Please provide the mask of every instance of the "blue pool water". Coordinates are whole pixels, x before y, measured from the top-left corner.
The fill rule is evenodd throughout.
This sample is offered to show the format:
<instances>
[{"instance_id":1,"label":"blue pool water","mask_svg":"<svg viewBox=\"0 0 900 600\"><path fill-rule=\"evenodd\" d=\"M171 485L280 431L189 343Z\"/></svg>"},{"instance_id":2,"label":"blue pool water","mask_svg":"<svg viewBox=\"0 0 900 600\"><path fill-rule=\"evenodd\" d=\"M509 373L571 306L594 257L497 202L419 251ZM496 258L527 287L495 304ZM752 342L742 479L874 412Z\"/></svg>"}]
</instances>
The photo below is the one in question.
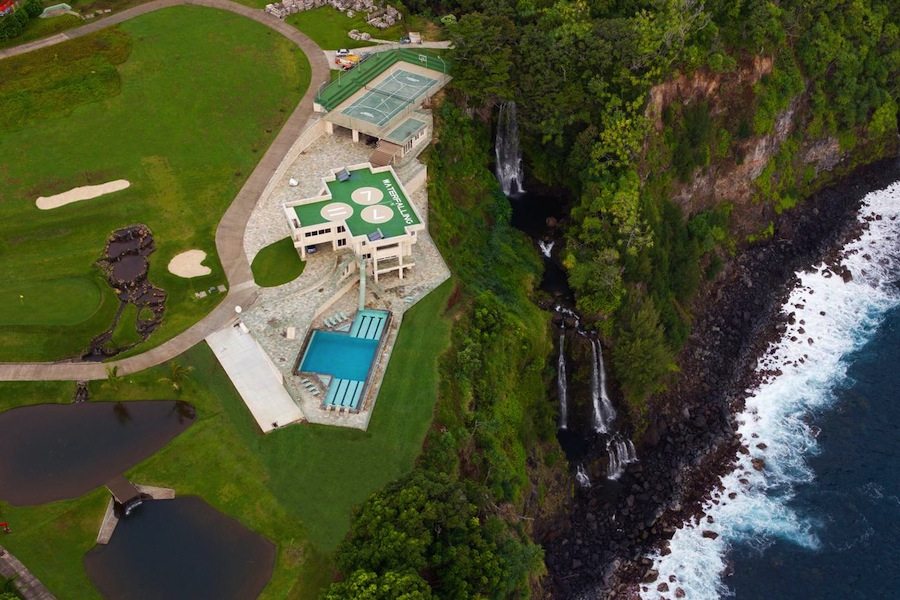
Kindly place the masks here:
<instances>
[{"instance_id":1,"label":"blue pool water","mask_svg":"<svg viewBox=\"0 0 900 600\"><path fill-rule=\"evenodd\" d=\"M354 337L348 334L317 330L313 333L299 370L309 372L327 374L339 379L365 381L378 345L378 339L363 339Z\"/></svg>"}]
</instances>

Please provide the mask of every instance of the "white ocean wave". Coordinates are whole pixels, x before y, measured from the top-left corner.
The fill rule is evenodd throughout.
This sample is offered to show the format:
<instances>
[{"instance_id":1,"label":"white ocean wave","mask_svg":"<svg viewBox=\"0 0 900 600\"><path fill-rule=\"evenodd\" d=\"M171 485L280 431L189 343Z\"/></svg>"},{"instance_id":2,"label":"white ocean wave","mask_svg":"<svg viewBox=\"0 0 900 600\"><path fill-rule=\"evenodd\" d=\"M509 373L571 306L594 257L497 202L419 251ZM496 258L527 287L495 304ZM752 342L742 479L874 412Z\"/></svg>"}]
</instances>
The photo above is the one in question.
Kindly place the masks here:
<instances>
[{"instance_id":1,"label":"white ocean wave","mask_svg":"<svg viewBox=\"0 0 900 600\"><path fill-rule=\"evenodd\" d=\"M869 340L879 325L886 311L900 303L897 287L900 256L900 182L865 196L859 218L869 224L859 239L846 245L842 263L854 276L847 282L822 264L810 272L798 273L799 281L782 310L795 318L780 341L771 345L759 364L759 372L771 374L759 387L749 392L744 411L738 417L739 431L750 454L739 454L735 469L722 478L722 486L704 506L705 517L698 522L688 522L676 531L666 556L650 555L659 574L655 582L641 586L643 599L674 598L679 587L688 600L706 600L731 595L723 578L728 550L733 544L749 545L763 550L777 538L814 550L821 544L816 532L820 525L795 513L787 504L794 494L794 486L815 479L805 460L818 452L815 430L807 422L808 415L827 408L834 402L833 390L846 379L847 357ZM659 593L657 586L666 581L669 591ZM754 458L764 462L762 470L754 468Z\"/></svg>"}]
</instances>

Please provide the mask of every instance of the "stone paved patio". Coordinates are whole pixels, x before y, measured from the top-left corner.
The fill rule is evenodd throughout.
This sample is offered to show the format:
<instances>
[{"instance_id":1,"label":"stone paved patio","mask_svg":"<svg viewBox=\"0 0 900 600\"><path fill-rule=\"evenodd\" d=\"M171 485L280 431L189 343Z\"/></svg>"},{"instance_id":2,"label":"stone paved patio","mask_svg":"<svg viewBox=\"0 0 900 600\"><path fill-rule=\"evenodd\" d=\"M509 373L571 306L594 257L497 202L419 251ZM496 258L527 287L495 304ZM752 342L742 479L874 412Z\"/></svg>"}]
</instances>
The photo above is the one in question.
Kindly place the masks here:
<instances>
[{"instance_id":1,"label":"stone paved patio","mask_svg":"<svg viewBox=\"0 0 900 600\"><path fill-rule=\"evenodd\" d=\"M333 169L368 161L373 149L362 143L353 143L348 132L337 127L334 135L323 135L302 153L298 157L286 170L269 195L260 199L249 219L244 238L244 249L250 263L260 249L289 235L288 226L281 206L287 201L302 199L318 194L323 187L322 178L330 174ZM300 183L295 187L289 186L289 181L292 177Z\"/></svg>"}]
</instances>

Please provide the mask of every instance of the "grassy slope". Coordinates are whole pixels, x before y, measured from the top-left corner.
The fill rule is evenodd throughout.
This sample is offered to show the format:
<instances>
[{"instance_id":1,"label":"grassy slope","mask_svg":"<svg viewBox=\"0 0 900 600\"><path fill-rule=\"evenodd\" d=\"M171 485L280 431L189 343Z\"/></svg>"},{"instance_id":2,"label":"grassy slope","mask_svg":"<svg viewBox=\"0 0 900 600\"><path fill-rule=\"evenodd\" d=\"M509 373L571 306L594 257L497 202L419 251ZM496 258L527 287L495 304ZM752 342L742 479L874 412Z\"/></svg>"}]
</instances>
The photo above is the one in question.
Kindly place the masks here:
<instances>
[{"instance_id":1,"label":"grassy slope","mask_svg":"<svg viewBox=\"0 0 900 600\"><path fill-rule=\"evenodd\" d=\"M34 118L23 126L7 122L0 129L0 197L0 279L27 287L72 277L98 283L106 296L110 292L93 265L110 230L137 222L149 224L157 239L157 252L151 256L151 280L170 294L164 326L142 347L152 346L180 332L209 311L222 296L195 301L193 292L225 281L215 250L214 231L220 217L307 87L310 73L305 56L282 37L258 24L229 13L196 7L177 7L145 15L120 26L132 45L129 59L114 70L100 60L90 44L107 43L109 32L4 61L0 66L7 74L0 81L0 101L16 101L18 79L8 75L36 68L61 89L45 90L34 77L22 79L26 100L38 98L42 101L29 110ZM77 326L7 325L0 330L0 360L47 360L78 354L92 337L107 327L116 302L103 301L100 313ZM117 178L130 179L132 188L106 197L49 211L36 210L34 197ZM166 264L177 252L198 247L209 253L213 274L188 281L168 274ZM46 323L66 320L67 304ZM49 291L31 300L36 307L55 294ZM76 103L79 98L94 100L71 107L61 105L60 98ZM87 57L80 62L68 62L79 47Z\"/></svg>"},{"instance_id":2,"label":"grassy slope","mask_svg":"<svg viewBox=\"0 0 900 600\"><path fill-rule=\"evenodd\" d=\"M390 40L397 40L405 30L403 22L385 30L380 30L367 24L364 13L357 13L351 18L330 6L325 6L319 8L290 15L286 18L286 22L294 26L312 39L322 48L328 50L335 50L339 48L356 48L374 45L369 42L352 40L347 34L351 29L357 29L362 32L370 33L374 38Z\"/></svg>"},{"instance_id":3,"label":"grassy slope","mask_svg":"<svg viewBox=\"0 0 900 600\"><path fill-rule=\"evenodd\" d=\"M174 487L179 495L196 494L279 544L277 570L263 598L314 598L332 574L328 555L347 531L351 508L386 483L411 468L431 420L438 382L438 356L449 346L450 316L443 314L453 284L449 282L425 298L406 315L368 433L316 426L291 426L264 437L257 432L255 423L206 345L196 347L179 359L182 364L195 367L180 397L198 406L198 421L161 451L127 474L138 482ZM92 546L105 505L105 493L97 489L82 498L35 507L18 508L0 504L0 519L11 522L15 532L2 542L62 598L97 598L82 566L82 555ZM153 399L173 396L159 379L169 371L163 366L126 378L117 391L99 383L91 385L93 399ZM49 401L69 401L75 386L67 382L37 382L33 383L0 383L0 409Z\"/></svg>"},{"instance_id":4,"label":"grassy slope","mask_svg":"<svg viewBox=\"0 0 900 600\"><path fill-rule=\"evenodd\" d=\"M284 284L294 280L302 274L306 263L300 259L292 240L288 237L262 248L253 260L251 267L255 282L262 287L272 287Z\"/></svg>"}]
</instances>

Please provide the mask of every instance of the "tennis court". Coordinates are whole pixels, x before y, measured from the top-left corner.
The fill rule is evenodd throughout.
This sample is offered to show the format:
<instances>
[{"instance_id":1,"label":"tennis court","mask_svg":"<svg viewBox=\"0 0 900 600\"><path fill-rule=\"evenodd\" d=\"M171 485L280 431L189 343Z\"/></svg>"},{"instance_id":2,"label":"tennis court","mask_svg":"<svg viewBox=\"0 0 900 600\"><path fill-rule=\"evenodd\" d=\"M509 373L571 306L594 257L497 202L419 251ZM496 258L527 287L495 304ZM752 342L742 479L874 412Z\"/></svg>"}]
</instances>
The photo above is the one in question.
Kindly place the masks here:
<instances>
[{"instance_id":1,"label":"tennis court","mask_svg":"<svg viewBox=\"0 0 900 600\"><path fill-rule=\"evenodd\" d=\"M380 127L385 125L394 117L420 96L437 83L437 80L415 73L400 69L393 72L386 78L378 83L374 87L366 86L367 92L348 107L341 112L350 117L366 121Z\"/></svg>"}]
</instances>

